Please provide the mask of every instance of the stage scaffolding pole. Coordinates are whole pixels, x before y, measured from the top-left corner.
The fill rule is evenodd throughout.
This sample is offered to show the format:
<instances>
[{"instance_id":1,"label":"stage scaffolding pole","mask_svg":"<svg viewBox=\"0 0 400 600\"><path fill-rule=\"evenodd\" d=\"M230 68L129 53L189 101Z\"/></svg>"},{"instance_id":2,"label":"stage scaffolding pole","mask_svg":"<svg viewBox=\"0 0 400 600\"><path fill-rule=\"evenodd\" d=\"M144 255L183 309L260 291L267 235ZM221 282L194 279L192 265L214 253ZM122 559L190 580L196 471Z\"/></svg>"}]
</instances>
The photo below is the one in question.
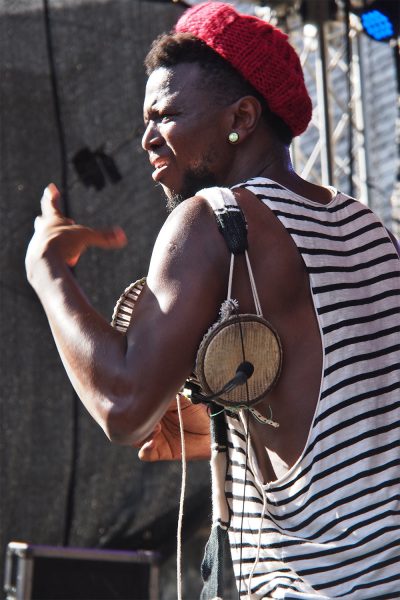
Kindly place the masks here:
<instances>
[{"instance_id":1,"label":"stage scaffolding pole","mask_svg":"<svg viewBox=\"0 0 400 600\"><path fill-rule=\"evenodd\" d=\"M344 20L319 20L311 25L297 22L291 31L289 22L288 32L293 44L299 52L307 83L316 102L312 121L308 131L303 138L296 138L293 143L292 156L295 167L304 177L328 185L332 185L348 193L352 193L365 204L370 203L367 175L370 162L365 125L365 105L366 97L363 86L363 57L359 50L360 32L351 26L347 28ZM346 33L351 36L349 41Z\"/></svg>"},{"instance_id":2,"label":"stage scaffolding pole","mask_svg":"<svg viewBox=\"0 0 400 600\"><path fill-rule=\"evenodd\" d=\"M333 185L333 157L329 102L329 90L328 83L329 67L327 61L327 54L325 32L325 23L321 18L317 24L318 36L318 47L315 67L316 69L316 85L318 112L318 117L320 137L321 181L323 185Z\"/></svg>"}]
</instances>

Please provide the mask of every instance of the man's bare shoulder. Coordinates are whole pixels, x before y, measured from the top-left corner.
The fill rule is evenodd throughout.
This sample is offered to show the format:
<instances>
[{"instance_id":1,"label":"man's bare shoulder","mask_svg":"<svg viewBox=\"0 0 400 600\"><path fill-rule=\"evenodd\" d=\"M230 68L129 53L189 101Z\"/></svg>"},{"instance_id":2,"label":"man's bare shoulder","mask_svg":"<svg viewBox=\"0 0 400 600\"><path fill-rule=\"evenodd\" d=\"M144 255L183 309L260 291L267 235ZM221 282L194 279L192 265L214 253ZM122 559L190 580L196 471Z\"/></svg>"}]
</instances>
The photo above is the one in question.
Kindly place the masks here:
<instances>
[{"instance_id":1,"label":"man's bare shoulder","mask_svg":"<svg viewBox=\"0 0 400 600\"><path fill-rule=\"evenodd\" d=\"M173 269L176 276L178 270L183 278L190 271L197 273L198 278L208 277L213 269L218 274L218 270L228 266L228 252L222 236L219 232L213 212L207 201L198 195L184 201L173 210L166 220L158 235L154 248L150 265L148 279L151 283L155 276L160 282L160 269Z\"/></svg>"},{"instance_id":2,"label":"man's bare shoulder","mask_svg":"<svg viewBox=\"0 0 400 600\"><path fill-rule=\"evenodd\" d=\"M167 218L160 232L167 235L177 231L181 234L186 233L196 234L202 231L211 236L218 233L215 218L212 209L207 201L204 197L196 195L183 201L174 208Z\"/></svg>"}]
</instances>

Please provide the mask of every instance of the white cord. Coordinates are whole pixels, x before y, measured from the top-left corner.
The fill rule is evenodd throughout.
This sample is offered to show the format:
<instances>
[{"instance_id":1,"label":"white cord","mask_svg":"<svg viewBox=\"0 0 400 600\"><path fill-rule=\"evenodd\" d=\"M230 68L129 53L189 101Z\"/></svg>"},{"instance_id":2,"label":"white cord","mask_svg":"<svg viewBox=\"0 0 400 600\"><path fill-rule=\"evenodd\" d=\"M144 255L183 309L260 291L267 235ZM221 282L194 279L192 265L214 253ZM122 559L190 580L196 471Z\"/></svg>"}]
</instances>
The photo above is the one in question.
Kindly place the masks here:
<instances>
[{"instance_id":1,"label":"white cord","mask_svg":"<svg viewBox=\"0 0 400 600\"><path fill-rule=\"evenodd\" d=\"M248 270L248 272L250 280L252 292L256 310L258 316L263 317L262 313L261 306L259 298L257 291L255 282L252 270L250 261L247 250L246 249L245 254Z\"/></svg>"},{"instance_id":2,"label":"white cord","mask_svg":"<svg viewBox=\"0 0 400 600\"><path fill-rule=\"evenodd\" d=\"M228 288L227 295L227 299L230 300L231 298L232 282L233 278L234 262L235 257L233 253L231 253L230 268L229 273Z\"/></svg>"},{"instance_id":3,"label":"white cord","mask_svg":"<svg viewBox=\"0 0 400 600\"><path fill-rule=\"evenodd\" d=\"M181 482L181 492L180 496L179 509L177 533L177 600L182 600L182 531L183 513L186 482L186 459L185 444L183 423L179 393L176 397L179 421L181 444L182 475Z\"/></svg>"},{"instance_id":4,"label":"white cord","mask_svg":"<svg viewBox=\"0 0 400 600\"><path fill-rule=\"evenodd\" d=\"M250 261L247 250L245 250L245 255L250 282L252 293L257 315L261 317L263 316L260 302L257 290L253 273ZM227 299L231 299L232 284L233 280L233 275L235 255L231 253L230 265L229 274L228 284Z\"/></svg>"}]
</instances>

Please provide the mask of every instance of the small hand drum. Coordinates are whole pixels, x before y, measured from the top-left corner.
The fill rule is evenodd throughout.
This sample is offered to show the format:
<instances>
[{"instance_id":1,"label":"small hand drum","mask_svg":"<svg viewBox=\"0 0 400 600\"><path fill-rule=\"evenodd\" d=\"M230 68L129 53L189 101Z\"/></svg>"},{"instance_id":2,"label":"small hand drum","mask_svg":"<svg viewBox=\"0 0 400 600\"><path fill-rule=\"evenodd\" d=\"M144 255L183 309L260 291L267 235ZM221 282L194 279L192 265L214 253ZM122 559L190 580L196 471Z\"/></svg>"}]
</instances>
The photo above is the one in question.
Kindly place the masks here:
<instances>
[{"instance_id":1,"label":"small hand drum","mask_svg":"<svg viewBox=\"0 0 400 600\"><path fill-rule=\"evenodd\" d=\"M276 382L281 372L282 360L282 349L280 340L278 335L270 323L263 318L253 314L235 314L219 322L211 328L202 341L197 356L195 372L204 393L208 395L214 394L223 388L225 384L233 378L239 365L244 361L250 362L254 367L253 375L248 379L246 384L236 387L232 391L222 394L214 402L226 407L237 408L243 406L251 406L260 402Z\"/></svg>"},{"instance_id":2,"label":"small hand drum","mask_svg":"<svg viewBox=\"0 0 400 600\"><path fill-rule=\"evenodd\" d=\"M121 295L114 308L111 323L113 327L123 333L127 331L131 320L134 307L136 302L146 283L146 278L143 277L128 286Z\"/></svg>"}]
</instances>

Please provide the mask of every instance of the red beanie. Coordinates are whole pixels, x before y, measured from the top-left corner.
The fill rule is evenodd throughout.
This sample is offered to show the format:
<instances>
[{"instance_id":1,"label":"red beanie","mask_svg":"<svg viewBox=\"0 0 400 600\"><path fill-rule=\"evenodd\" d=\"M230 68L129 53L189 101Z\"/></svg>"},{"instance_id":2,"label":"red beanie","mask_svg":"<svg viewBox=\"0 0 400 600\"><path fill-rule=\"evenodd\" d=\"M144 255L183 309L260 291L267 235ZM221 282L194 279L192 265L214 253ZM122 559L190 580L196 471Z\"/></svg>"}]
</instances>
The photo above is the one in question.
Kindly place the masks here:
<instances>
[{"instance_id":1,"label":"red beanie","mask_svg":"<svg viewBox=\"0 0 400 600\"><path fill-rule=\"evenodd\" d=\"M305 86L303 73L298 56L288 41L288 36L272 25L256 17L238 13L231 5L219 2L206 2L188 9L177 22L174 31L189 33L202 40L236 69L265 99L270 110L281 118L291 130L294 136L301 134L307 127L311 119L312 109L311 101Z\"/></svg>"}]
</instances>

